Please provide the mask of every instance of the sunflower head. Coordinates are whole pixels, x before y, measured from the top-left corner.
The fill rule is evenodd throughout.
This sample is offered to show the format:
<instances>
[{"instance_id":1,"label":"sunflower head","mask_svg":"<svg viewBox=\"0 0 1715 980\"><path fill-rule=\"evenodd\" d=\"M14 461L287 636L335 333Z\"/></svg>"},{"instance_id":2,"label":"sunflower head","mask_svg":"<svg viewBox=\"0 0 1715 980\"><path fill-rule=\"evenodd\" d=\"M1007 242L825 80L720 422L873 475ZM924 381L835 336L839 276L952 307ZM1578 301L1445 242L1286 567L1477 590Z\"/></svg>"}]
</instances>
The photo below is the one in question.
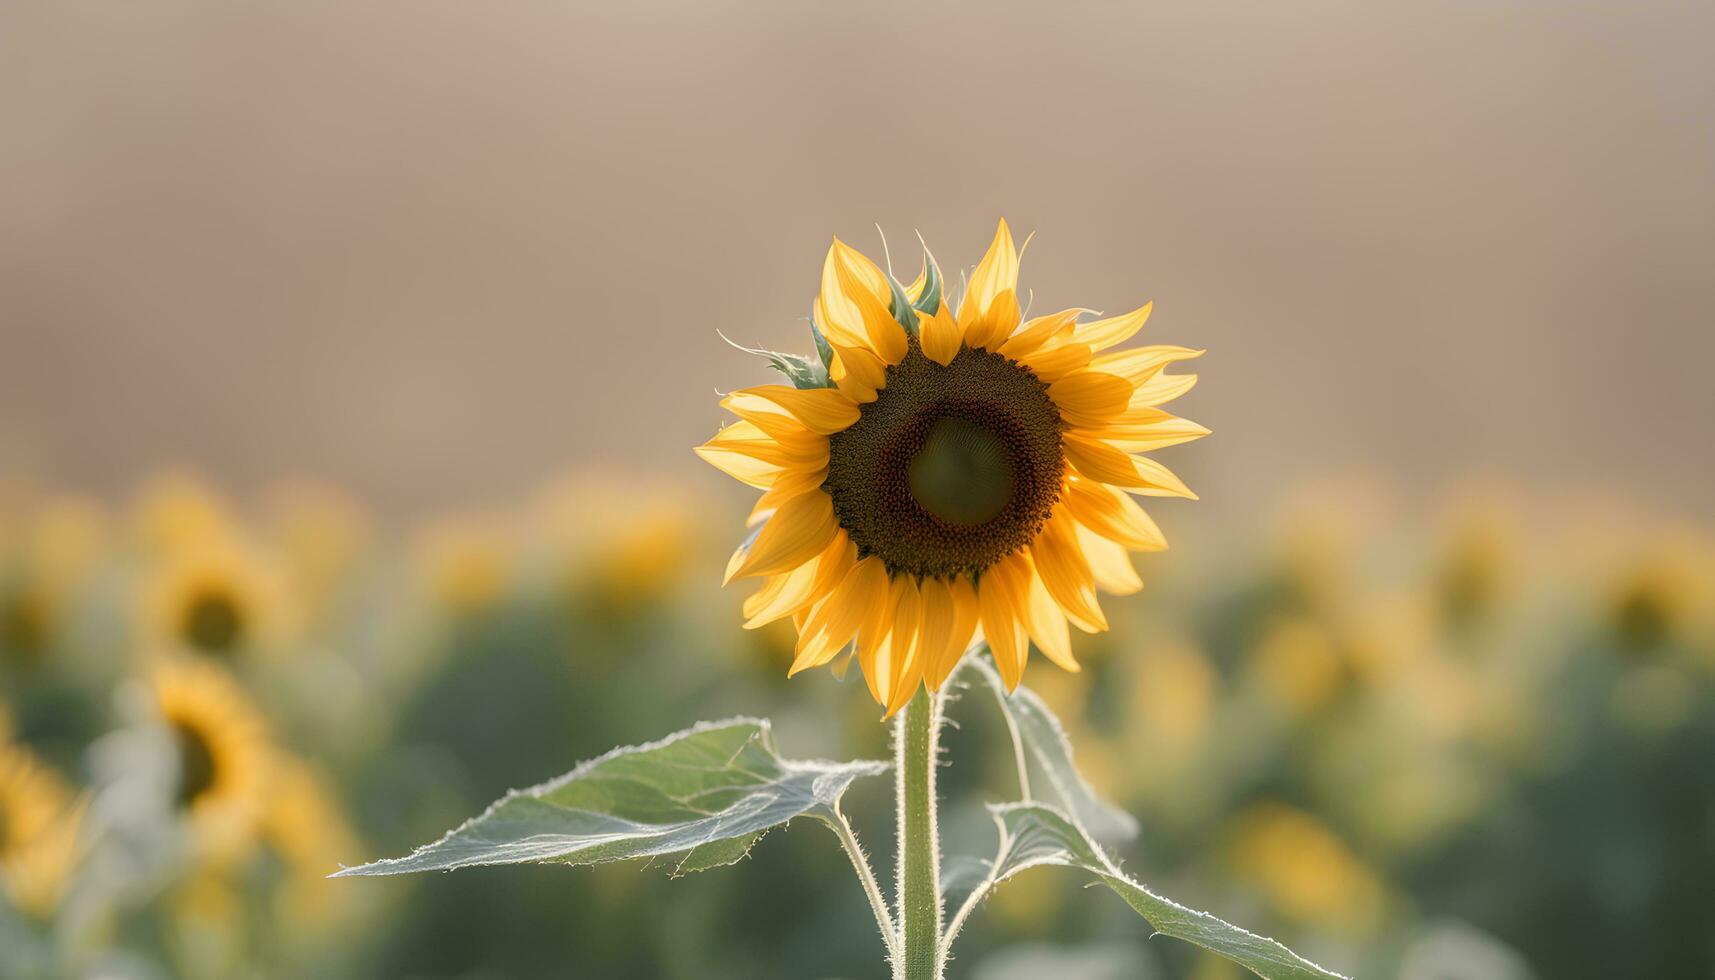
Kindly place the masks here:
<instances>
[{"instance_id":1,"label":"sunflower head","mask_svg":"<svg viewBox=\"0 0 1715 980\"><path fill-rule=\"evenodd\" d=\"M286 621L284 584L274 567L244 543L224 537L183 544L168 556L145 584L144 617L153 648L186 651L222 661L237 661L254 652L271 646L279 638Z\"/></svg>"},{"instance_id":2,"label":"sunflower head","mask_svg":"<svg viewBox=\"0 0 1715 980\"><path fill-rule=\"evenodd\" d=\"M874 696L892 715L921 684L937 690L974 638L986 640L1008 685L1017 686L1031 644L1063 668L1075 670L1068 627L1094 633L1107 628L1095 588L1123 595L1142 587L1127 551L1160 550L1166 542L1132 495L1193 497L1176 475L1141 453L1198 438L1208 431L1159 407L1191 389L1196 376L1167 373L1168 366L1203 352L1173 345L1112 350L1144 326L1150 305L1116 317L1090 319L1077 307L1025 320L1018 301L1019 250L1004 220L955 308L946 303L939 269L929 255L910 287L836 238L826 257L811 320L817 358L762 351L791 383L736 390L720 403L739 418L697 450L705 460L764 492L750 516L751 533L728 565L727 577L759 577L764 585L745 604L750 629L790 616L799 634L791 673L830 662L853 650Z\"/></svg>"},{"instance_id":3,"label":"sunflower head","mask_svg":"<svg viewBox=\"0 0 1715 980\"><path fill-rule=\"evenodd\" d=\"M197 839L196 843L208 853L229 853L251 842L267 804L273 758L262 719L231 675L210 663L191 661L169 661L158 665L151 680L156 713L165 731L176 763L169 798Z\"/></svg>"}]
</instances>

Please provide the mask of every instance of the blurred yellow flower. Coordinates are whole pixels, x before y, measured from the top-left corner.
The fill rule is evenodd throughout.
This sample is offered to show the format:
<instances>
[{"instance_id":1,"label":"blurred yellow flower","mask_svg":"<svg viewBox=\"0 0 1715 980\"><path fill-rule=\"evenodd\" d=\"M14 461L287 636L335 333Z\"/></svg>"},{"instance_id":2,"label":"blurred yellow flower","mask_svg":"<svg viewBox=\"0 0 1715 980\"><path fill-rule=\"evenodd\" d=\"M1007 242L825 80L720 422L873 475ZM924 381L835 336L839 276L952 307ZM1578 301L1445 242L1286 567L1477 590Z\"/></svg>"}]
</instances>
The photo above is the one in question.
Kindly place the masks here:
<instances>
[{"instance_id":1,"label":"blurred yellow flower","mask_svg":"<svg viewBox=\"0 0 1715 980\"><path fill-rule=\"evenodd\" d=\"M456 615L470 615L483 611L498 602L509 587L512 574L512 543L501 522L478 518L443 519L425 528L419 535L417 553L423 587L430 602Z\"/></svg>"},{"instance_id":2,"label":"blurred yellow flower","mask_svg":"<svg viewBox=\"0 0 1715 980\"><path fill-rule=\"evenodd\" d=\"M10 553L0 552L0 665L27 668L40 665L64 628L77 589L82 585L107 545L107 520L97 506L79 497L60 497L42 502L18 518L22 530Z\"/></svg>"},{"instance_id":3,"label":"blurred yellow flower","mask_svg":"<svg viewBox=\"0 0 1715 980\"><path fill-rule=\"evenodd\" d=\"M1180 641L1158 645L1146 655L1135 659L1136 679L1132 686L1129 712L1137 728L1136 742L1147 750L1148 757L1161 760L1160 766L1142 767L1140 778L1147 780L1166 779L1171 771L1189 759L1206 739L1219 693L1220 677L1211 663L1193 647Z\"/></svg>"},{"instance_id":4,"label":"blurred yellow flower","mask_svg":"<svg viewBox=\"0 0 1715 980\"><path fill-rule=\"evenodd\" d=\"M287 920L311 928L321 929L337 923L351 890L341 889L327 877L344 862L358 861L362 854L324 778L305 761L281 755L275 768L273 785L263 824L263 833L272 850L281 858L285 872L279 897L279 911Z\"/></svg>"},{"instance_id":5,"label":"blurred yellow flower","mask_svg":"<svg viewBox=\"0 0 1715 980\"><path fill-rule=\"evenodd\" d=\"M47 500L34 516L29 561L34 576L58 590L73 587L84 578L109 545L109 524L107 515L97 503L81 497L65 496Z\"/></svg>"},{"instance_id":6,"label":"blurred yellow flower","mask_svg":"<svg viewBox=\"0 0 1715 980\"><path fill-rule=\"evenodd\" d=\"M1292 718L1303 720L1327 706L1340 691L1346 677L1346 668L1327 629L1306 617L1285 617L1271 624L1252 659L1252 667L1266 694Z\"/></svg>"},{"instance_id":7,"label":"blurred yellow flower","mask_svg":"<svg viewBox=\"0 0 1715 980\"><path fill-rule=\"evenodd\" d=\"M1126 595L1142 587L1128 552L1161 550L1166 540L1130 495L1195 497L1176 475L1143 453L1200 438L1209 430L1159 408L1191 389L1197 378L1165 371L1202 351L1160 345L1101 353L1131 338L1145 323L1151 308L1080 324L1081 308L1021 321L1018 287L1020 252L1003 220L954 313L938 296L924 296L939 272L928 263L913 287L901 287L870 259L836 239L826 257L812 321L826 374L805 362L798 386L768 385L735 391L720 403L739 418L697 450L705 460L764 493L751 514L755 533L732 557L726 577L760 577L765 583L744 605L748 628L791 616L801 638L791 673L827 664L853 643L872 696L892 715L922 686L938 691L980 627L1008 687L1019 684L1031 644L1065 670L1076 671L1068 626L1092 633L1108 628L1095 589Z\"/></svg>"},{"instance_id":8,"label":"blurred yellow flower","mask_svg":"<svg viewBox=\"0 0 1715 980\"><path fill-rule=\"evenodd\" d=\"M0 742L0 887L7 901L21 912L39 919L51 916L69 884L80 855L80 837L84 804L60 778L36 759L27 750Z\"/></svg>"},{"instance_id":9,"label":"blurred yellow flower","mask_svg":"<svg viewBox=\"0 0 1715 980\"><path fill-rule=\"evenodd\" d=\"M1227 855L1236 875L1259 886L1280 914L1296 922L1358 934L1369 932L1381 923L1386 892L1374 874L1336 835L1310 814L1277 802L1256 803L1236 818Z\"/></svg>"},{"instance_id":10,"label":"blurred yellow flower","mask_svg":"<svg viewBox=\"0 0 1715 980\"><path fill-rule=\"evenodd\" d=\"M269 535L295 593L318 616L325 613L369 543L370 527L363 509L342 491L318 485L296 484L279 488L271 494L267 506Z\"/></svg>"},{"instance_id":11,"label":"blurred yellow flower","mask_svg":"<svg viewBox=\"0 0 1715 980\"><path fill-rule=\"evenodd\" d=\"M1634 558L1610 599L1610 621L1615 634L1631 651L1648 652L1673 644L1710 640L1711 619L1715 617L1715 553L1701 537L1685 529L1665 534Z\"/></svg>"},{"instance_id":12,"label":"blurred yellow flower","mask_svg":"<svg viewBox=\"0 0 1715 980\"><path fill-rule=\"evenodd\" d=\"M146 649L158 652L189 651L230 662L277 646L289 632L292 612L288 607L288 595L277 568L237 535L222 534L179 541L165 554L143 584L142 602Z\"/></svg>"},{"instance_id":13,"label":"blurred yellow flower","mask_svg":"<svg viewBox=\"0 0 1715 980\"><path fill-rule=\"evenodd\" d=\"M240 855L254 840L269 801L276 762L263 719L231 675L208 661L164 660L155 666L151 679L153 699L160 722L166 727L176 752L177 778L172 799L187 821L199 852L219 861Z\"/></svg>"},{"instance_id":14,"label":"blurred yellow flower","mask_svg":"<svg viewBox=\"0 0 1715 980\"><path fill-rule=\"evenodd\" d=\"M220 497L198 480L183 473L168 473L155 477L142 490L134 510L134 524L142 542L147 549L172 549L229 534L236 525L229 508Z\"/></svg>"},{"instance_id":15,"label":"blurred yellow flower","mask_svg":"<svg viewBox=\"0 0 1715 980\"><path fill-rule=\"evenodd\" d=\"M683 489L668 482L632 474L595 472L560 480L539 497L535 509L564 587L602 612L630 613L664 599L701 548L694 503Z\"/></svg>"},{"instance_id":16,"label":"blurred yellow flower","mask_svg":"<svg viewBox=\"0 0 1715 980\"><path fill-rule=\"evenodd\" d=\"M30 583L13 582L0 584L0 666L26 670L40 665L52 641L59 616L59 610L52 597L38 586Z\"/></svg>"},{"instance_id":17,"label":"blurred yellow flower","mask_svg":"<svg viewBox=\"0 0 1715 980\"><path fill-rule=\"evenodd\" d=\"M1511 589L1517 545L1513 523L1497 504L1481 505L1473 503L1467 505L1455 519L1447 532L1447 541L1435 582L1439 608L1449 622L1457 626L1471 626L1490 618Z\"/></svg>"}]
</instances>

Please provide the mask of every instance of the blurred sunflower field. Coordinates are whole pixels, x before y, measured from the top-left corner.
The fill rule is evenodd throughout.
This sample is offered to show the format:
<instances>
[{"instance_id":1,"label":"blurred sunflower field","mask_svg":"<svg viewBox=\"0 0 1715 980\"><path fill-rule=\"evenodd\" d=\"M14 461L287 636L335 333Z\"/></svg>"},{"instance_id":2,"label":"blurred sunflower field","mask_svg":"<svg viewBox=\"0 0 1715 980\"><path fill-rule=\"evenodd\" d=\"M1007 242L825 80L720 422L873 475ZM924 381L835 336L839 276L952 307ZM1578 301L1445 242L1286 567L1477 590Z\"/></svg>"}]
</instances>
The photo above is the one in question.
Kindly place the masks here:
<instances>
[{"instance_id":1,"label":"blurred sunflower field","mask_svg":"<svg viewBox=\"0 0 1715 980\"><path fill-rule=\"evenodd\" d=\"M883 756L887 739L872 702L824 672L787 684L791 624L732 630L740 595L715 589L724 557L701 485L590 470L508 505L391 528L336 488L288 485L242 500L184 474L164 475L120 501L14 481L0 494L0 976L11 978L516 978L557 976L727 978L837 976L876 958L863 897L823 834L782 831L729 873L668 882L670 868L484 868L407 880L327 880L328 873L435 838L512 787L534 784L614 745L646 742L699 716L764 713L807 755ZM1111 605L1116 628L1083 646L1081 674L1036 667L1025 677L1069 725L1083 772L1143 825L1124 862L1197 906L1255 927L1352 976L1439 980L1715 977L1715 545L1708 530L1616 504L1494 486L1425 501L1355 480L1307 489L1258 532L1192 544L1146 569L1149 589ZM1190 947L1151 942L1127 910L1049 868L1033 870L971 920L979 940L949 968L958 977L1238 977L1233 968ZM991 750L998 719L974 710L948 738L980 763L946 771L950 851L992 832L978 803L1006 790L1013 760ZM846 801L855 815L886 819L885 792L857 788Z\"/></svg>"}]
</instances>

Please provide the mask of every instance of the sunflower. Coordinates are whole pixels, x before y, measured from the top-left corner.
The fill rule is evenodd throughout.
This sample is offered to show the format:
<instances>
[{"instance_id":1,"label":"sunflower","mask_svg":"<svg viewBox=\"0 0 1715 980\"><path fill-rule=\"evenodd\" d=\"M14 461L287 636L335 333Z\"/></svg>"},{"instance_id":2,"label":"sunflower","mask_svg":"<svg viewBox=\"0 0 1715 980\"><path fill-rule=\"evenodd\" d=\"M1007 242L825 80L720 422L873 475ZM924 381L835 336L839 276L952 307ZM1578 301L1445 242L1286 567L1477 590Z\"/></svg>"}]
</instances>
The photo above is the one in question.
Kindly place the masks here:
<instances>
[{"instance_id":1,"label":"sunflower","mask_svg":"<svg viewBox=\"0 0 1715 980\"><path fill-rule=\"evenodd\" d=\"M1018 297L1019 251L1004 220L954 312L943 302L939 269L927 254L916 282L905 288L864 255L835 239L824 264L811 324L820 359L768 354L793 383L739 389L720 403L739 418L697 450L706 461L763 492L751 515L752 534L728 563L727 578L762 577L764 586L744 604L750 629L789 616L799 631L792 673L831 662L852 648L874 696L891 716L922 683L937 691L975 636L985 638L1009 687L1018 685L1031 642L1056 665L1075 671L1068 626L1094 633L1108 627L1094 590L1126 595L1142 586L1127 552L1164 549L1163 535L1131 495L1195 497L1177 476L1140 452L1194 440L1209 431L1158 407L1190 390L1196 376L1167 374L1167 366L1202 354L1186 347L1156 346L1110 351L1142 328L1152 307L1086 322L1077 308L1023 320Z\"/></svg>"},{"instance_id":2,"label":"sunflower","mask_svg":"<svg viewBox=\"0 0 1715 980\"><path fill-rule=\"evenodd\" d=\"M16 557L15 566L0 574L0 666L30 669L41 665L62 639L78 589L88 580L106 542L105 517L97 507L79 498L66 497L47 501L31 514L24 547Z\"/></svg>"},{"instance_id":3,"label":"sunflower","mask_svg":"<svg viewBox=\"0 0 1715 980\"><path fill-rule=\"evenodd\" d=\"M551 560L568 596L587 610L607 618L625 618L655 607L671 594L689 557L701 551L693 505L679 486L634 473L597 471L581 473L550 486L535 501L533 533L549 547Z\"/></svg>"},{"instance_id":4,"label":"sunflower","mask_svg":"<svg viewBox=\"0 0 1715 980\"><path fill-rule=\"evenodd\" d=\"M23 748L0 744L0 891L14 908L38 918L49 917L66 889L78 859L83 802L74 798L71 788Z\"/></svg>"},{"instance_id":5,"label":"sunflower","mask_svg":"<svg viewBox=\"0 0 1715 980\"><path fill-rule=\"evenodd\" d=\"M338 889L328 875L343 862L353 860L361 851L323 774L302 760L281 755L275 771L274 786L261 831L285 868L277 905L283 921L315 928L334 925L350 890Z\"/></svg>"},{"instance_id":6,"label":"sunflower","mask_svg":"<svg viewBox=\"0 0 1715 980\"><path fill-rule=\"evenodd\" d=\"M235 661L278 640L286 622L284 603L286 592L278 571L263 556L233 535L221 534L179 542L145 584L144 615L151 648L193 652L224 661Z\"/></svg>"},{"instance_id":7,"label":"sunflower","mask_svg":"<svg viewBox=\"0 0 1715 980\"><path fill-rule=\"evenodd\" d=\"M240 850L253 840L268 801L273 757L262 718L229 673L207 662L172 660L159 663L152 676L152 692L157 715L169 734L176 757L176 779L171 788L171 803L178 809L205 854L224 855Z\"/></svg>"}]
</instances>

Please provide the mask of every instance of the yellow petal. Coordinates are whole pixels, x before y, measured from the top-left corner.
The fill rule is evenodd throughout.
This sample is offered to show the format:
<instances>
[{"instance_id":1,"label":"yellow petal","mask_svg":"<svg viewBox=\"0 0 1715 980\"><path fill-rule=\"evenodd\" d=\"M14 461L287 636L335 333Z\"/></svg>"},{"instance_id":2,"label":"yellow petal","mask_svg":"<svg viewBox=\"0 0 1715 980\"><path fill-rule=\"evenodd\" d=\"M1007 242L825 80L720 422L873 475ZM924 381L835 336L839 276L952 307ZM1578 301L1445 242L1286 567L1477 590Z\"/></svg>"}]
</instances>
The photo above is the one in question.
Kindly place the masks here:
<instances>
[{"instance_id":1,"label":"yellow petal","mask_svg":"<svg viewBox=\"0 0 1715 980\"><path fill-rule=\"evenodd\" d=\"M904 329L888 308L892 293L884 277L879 281L884 292L878 294L871 291L871 283L867 281L869 274L882 275L870 260L836 240L834 250L836 282L861 318L863 332L871 349L887 363L896 365L903 359L908 348L908 342Z\"/></svg>"},{"instance_id":2,"label":"yellow petal","mask_svg":"<svg viewBox=\"0 0 1715 980\"><path fill-rule=\"evenodd\" d=\"M818 571L810 589L811 597L819 599L830 595L856 565L856 547L843 529L837 530L832 541L819 560Z\"/></svg>"},{"instance_id":3,"label":"yellow petal","mask_svg":"<svg viewBox=\"0 0 1715 980\"><path fill-rule=\"evenodd\" d=\"M841 431L856 422L859 415L858 405L836 389L821 388L799 389L783 385L765 385L742 390L734 394L758 397L778 405L812 432L826 435Z\"/></svg>"},{"instance_id":4,"label":"yellow petal","mask_svg":"<svg viewBox=\"0 0 1715 980\"><path fill-rule=\"evenodd\" d=\"M729 451L699 446L694 451L702 459L736 479L758 489L768 489L782 471L782 467Z\"/></svg>"},{"instance_id":5,"label":"yellow petal","mask_svg":"<svg viewBox=\"0 0 1715 980\"><path fill-rule=\"evenodd\" d=\"M913 580L908 576L904 576L899 605L896 610L894 626L887 641L889 660L887 665L888 677L885 719L890 717L906 705L922 684L924 659L920 632L922 616L921 595Z\"/></svg>"},{"instance_id":6,"label":"yellow petal","mask_svg":"<svg viewBox=\"0 0 1715 980\"><path fill-rule=\"evenodd\" d=\"M1026 322L1000 346L999 353L1019 360L1041 347L1052 338L1062 335L1069 337L1078 315L1089 311L1076 308L1034 318Z\"/></svg>"},{"instance_id":7,"label":"yellow petal","mask_svg":"<svg viewBox=\"0 0 1715 980\"><path fill-rule=\"evenodd\" d=\"M1126 314L1078 325L1074 331L1073 340L1091 347L1095 351L1100 351L1124 342L1137 333L1146 322L1152 309L1152 303L1147 303L1138 309Z\"/></svg>"},{"instance_id":8,"label":"yellow petal","mask_svg":"<svg viewBox=\"0 0 1715 980\"><path fill-rule=\"evenodd\" d=\"M814 307L816 324L830 343L848 347L867 346L870 341L863 314L858 304L858 296L868 294L871 298L885 302L890 293L885 276L875 264L835 237L824 261L819 292ZM846 282L854 282L854 286L848 288ZM842 281L842 269L846 278Z\"/></svg>"},{"instance_id":9,"label":"yellow petal","mask_svg":"<svg viewBox=\"0 0 1715 980\"><path fill-rule=\"evenodd\" d=\"M985 310L967 316L968 303L960 309L958 319L964 330L965 345L992 350L997 350L1019 324L1020 312L1016 294L1010 290L1005 290Z\"/></svg>"},{"instance_id":10,"label":"yellow petal","mask_svg":"<svg viewBox=\"0 0 1715 980\"><path fill-rule=\"evenodd\" d=\"M1091 368L1124 377L1134 385L1143 383L1169 364L1201 357L1207 351L1179 346L1156 345L1129 349L1104 355L1092 361Z\"/></svg>"},{"instance_id":11,"label":"yellow petal","mask_svg":"<svg viewBox=\"0 0 1715 980\"><path fill-rule=\"evenodd\" d=\"M765 586L746 600L742 610L747 619L743 628L755 629L803 609L816 599L826 596L849 568L848 551L856 552L843 531L836 531L827 548L814 560L785 573L771 577Z\"/></svg>"},{"instance_id":12,"label":"yellow petal","mask_svg":"<svg viewBox=\"0 0 1715 980\"><path fill-rule=\"evenodd\" d=\"M1145 496L1170 497L1178 497L1195 500L1197 496L1180 478L1164 465L1146 456L1133 455L1128 457L1132 460L1142 485L1127 489Z\"/></svg>"},{"instance_id":13,"label":"yellow petal","mask_svg":"<svg viewBox=\"0 0 1715 980\"><path fill-rule=\"evenodd\" d=\"M825 481L827 473L826 467L815 469L786 469L776 475L773 482L756 501L746 522L746 528L759 526L776 511L781 503L812 488L818 487Z\"/></svg>"},{"instance_id":14,"label":"yellow petal","mask_svg":"<svg viewBox=\"0 0 1715 980\"><path fill-rule=\"evenodd\" d=\"M1178 496L1196 500L1196 495L1165 467L1146 457L1132 456L1102 441L1067 432L1062 437L1063 450L1068 461L1079 474L1096 481L1151 496Z\"/></svg>"},{"instance_id":15,"label":"yellow petal","mask_svg":"<svg viewBox=\"0 0 1715 980\"><path fill-rule=\"evenodd\" d=\"M1107 622L1099 607L1088 563L1078 545L1075 522L1064 507L1058 506L1030 549L1037 573L1050 595L1065 611L1067 616L1085 632L1099 632L1107 629Z\"/></svg>"},{"instance_id":16,"label":"yellow petal","mask_svg":"<svg viewBox=\"0 0 1715 980\"><path fill-rule=\"evenodd\" d=\"M936 675L945 656L955 623L955 608L949 583L943 579L930 577L923 580L919 589L920 613L918 645L931 689L938 689L941 681Z\"/></svg>"},{"instance_id":17,"label":"yellow petal","mask_svg":"<svg viewBox=\"0 0 1715 980\"><path fill-rule=\"evenodd\" d=\"M818 633L802 633L794 661L787 671L789 677L806 670L821 666L833 660L848 646L849 637L843 640L837 639L830 633L825 631Z\"/></svg>"},{"instance_id":18,"label":"yellow petal","mask_svg":"<svg viewBox=\"0 0 1715 980\"><path fill-rule=\"evenodd\" d=\"M916 594L913 587L910 603L904 611L913 619L903 624L899 623L900 610L909 576L889 579L885 597L864 621L857 634L856 656L873 698L885 708L895 691L893 684L897 668L904 658L894 658L895 651L889 642L899 624L906 626L908 635L915 628ZM909 653L910 635L905 636L905 653Z\"/></svg>"},{"instance_id":19,"label":"yellow petal","mask_svg":"<svg viewBox=\"0 0 1715 980\"><path fill-rule=\"evenodd\" d=\"M1050 595L1039 576L1031 575L1026 615L1026 623L1029 634L1039 650L1058 666L1070 672L1078 672L1081 668L1072 656L1067 618L1061 607Z\"/></svg>"},{"instance_id":20,"label":"yellow petal","mask_svg":"<svg viewBox=\"0 0 1715 980\"><path fill-rule=\"evenodd\" d=\"M1152 407L1174 400L1191 390L1197 382L1198 376L1194 374L1180 375L1159 373L1134 389L1129 402L1129 408L1136 409Z\"/></svg>"},{"instance_id":21,"label":"yellow petal","mask_svg":"<svg viewBox=\"0 0 1715 980\"><path fill-rule=\"evenodd\" d=\"M886 597L889 584L885 568L879 557L871 556L859 562L845 575L826 601L813 612L801 633L798 645L799 660L795 664L789 674L816 664L808 662L807 651L818 641L827 643L829 658L847 644L865 623L872 620Z\"/></svg>"},{"instance_id":22,"label":"yellow petal","mask_svg":"<svg viewBox=\"0 0 1715 980\"><path fill-rule=\"evenodd\" d=\"M932 690L939 690L971 644L979 619L978 597L976 590L968 579L958 575L948 583L949 595L952 603L953 615L952 627L940 653L932 660L925 660L925 674Z\"/></svg>"},{"instance_id":23,"label":"yellow petal","mask_svg":"<svg viewBox=\"0 0 1715 980\"><path fill-rule=\"evenodd\" d=\"M742 610L747 619L743 625L744 629L755 629L789 615L813 598L810 589L819 567L819 561L812 560L788 572L770 577L762 588L747 598Z\"/></svg>"},{"instance_id":24,"label":"yellow petal","mask_svg":"<svg viewBox=\"0 0 1715 980\"><path fill-rule=\"evenodd\" d=\"M1091 370L1085 370L1070 374L1049 386L1048 393L1058 407L1063 418L1072 425L1091 425L1100 424L1124 411L1133 393L1133 386L1124 379L1113 375Z\"/></svg>"},{"instance_id":25,"label":"yellow petal","mask_svg":"<svg viewBox=\"0 0 1715 980\"><path fill-rule=\"evenodd\" d=\"M1021 679L1028 650L1022 622L1028 600L1028 586L1017 570L1015 557L1008 556L985 571L977 584L979 619L985 636L1008 691L1014 690Z\"/></svg>"},{"instance_id":26,"label":"yellow petal","mask_svg":"<svg viewBox=\"0 0 1715 980\"><path fill-rule=\"evenodd\" d=\"M1019 270L1019 255L1009 228L1004 218L999 221L994 239L983 258L974 269L969 280L963 306L971 308L972 314L979 317L988 312L1004 292L1016 294Z\"/></svg>"},{"instance_id":27,"label":"yellow petal","mask_svg":"<svg viewBox=\"0 0 1715 980\"><path fill-rule=\"evenodd\" d=\"M817 489L802 493L783 502L761 529L746 558L735 573L735 577L748 577L778 574L793 569L814 557L825 548L837 528L829 495Z\"/></svg>"},{"instance_id":28,"label":"yellow petal","mask_svg":"<svg viewBox=\"0 0 1715 980\"><path fill-rule=\"evenodd\" d=\"M926 356L944 366L948 365L961 349L963 334L944 302L933 316L918 312L921 345Z\"/></svg>"},{"instance_id":29,"label":"yellow petal","mask_svg":"<svg viewBox=\"0 0 1715 980\"><path fill-rule=\"evenodd\" d=\"M830 369L830 378L840 392L856 403L866 404L875 400L879 390L885 386L886 366L879 357L866 347L835 347Z\"/></svg>"},{"instance_id":30,"label":"yellow petal","mask_svg":"<svg viewBox=\"0 0 1715 980\"><path fill-rule=\"evenodd\" d=\"M742 390L724 396L719 404L724 408L772 436L779 438L791 438L799 436L814 435L795 417L778 403Z\"/></svg>"},{"instance_id":31,"label":"yellow petal","mask_svg":"<svg viewBox=\"0 0 1715 980\"><path fill-rule=\"evenodd\" d=\"M1092 576L1098 588L1115 595L1127 595L1134 594L1143 588L1143 582L1132 563L1125 547L1079 524L1077 531L1077 536L1080 548L1088 562Z\"/></svg>"},{"instance_id":32,"label":"yellow petal","mask_svg":"<svg viewBox=\"0 0 1715 980\"><path fill-rule=\"evenodd\" d=\"M1043 348L1018 360L1033 372L1042 383L1051 384L1091 363L1091 349L1076 342Z\"/></svg>"},{"instance_id":33,"label":"yellow petal","mask_svg":"<svg viewBox=\"0 0 1715 980\"><path fill-rule=\"evenodd\" d=\"M1210 435L1210 430L1199 424L1183 418L1170 417L1161 421L1145 425L1124 427L1109 425L1090 433L1127 452L1147 452L1185 443Z\"/></svg>"},{"instance_id":34,"label":"yellow petal","mask_svg":"<svg viewBox=\"0 0 1715 980\"><path fill-rule=\"evenodd\" d=\"M1064 498L1067 508L1078 521L1095 532L1127 548L1142 551L1158 551L1167 548L1167 542L1157 525L1129 495L1112 489L1098 482L1071 476L1067 480Z\"/></svg>"},{"instance_id":35,"label":"yellow petal","mask_svg":"<svg viewBox=\"0 0 1715 980\"><path fill-rule=\"evenodd\" d=\"M769 435L750 422L739 421L724 428L701 447L713 452L728 452L751 457L760 461L788 468L816 468L827 465L828 443L826 437L806 433L802 438L778 439Z\"/></svg>"}]
</instances>

